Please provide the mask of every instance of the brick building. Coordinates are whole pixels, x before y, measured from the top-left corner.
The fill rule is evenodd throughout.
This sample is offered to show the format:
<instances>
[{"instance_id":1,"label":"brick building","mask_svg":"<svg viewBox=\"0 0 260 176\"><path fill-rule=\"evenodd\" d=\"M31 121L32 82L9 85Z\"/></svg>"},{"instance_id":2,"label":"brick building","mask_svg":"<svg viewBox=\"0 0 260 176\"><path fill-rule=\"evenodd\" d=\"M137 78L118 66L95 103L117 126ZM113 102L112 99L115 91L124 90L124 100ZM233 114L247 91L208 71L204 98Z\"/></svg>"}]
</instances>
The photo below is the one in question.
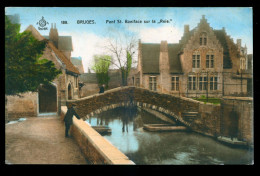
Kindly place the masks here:
<instances>
[{"instance_id":1,"label":"brick building","mask_svg":"<svg viewBox=\"0 0 260 176\"><path fill-rule=\"evenodd\" d=\"M137 73L134 77L134 85L156 91L173 94L178 96L197 97L207 94L210 97L220 97L226 95L246 95L248 91L246 90L253 88L248 85L248 79L252 79L252 73L248 72L247 48L241 46L241 39L238 39L236 44L234 43L232 38L226 33L225 29L217 30L211 28L204 15L195 29L190 30L188 25L184 25L184 33L179 43L168 44L167 41L163 41L159 44L143 43L139 40Z\"/></svg>"},{"instance_id":2,"label":"brick building","mask_svg":"<svg viewBox=\"0 0 260 176\"><path fill-rule=\"evenodd\" d=\"M61 70L62 74L57 77L52 83L51 85L40 85L40 86L37 92L28 92L21 95L21 97L17 96L8 96L7 99L8 99L7 108L9 119L14 118L25 116L36 116L52 114L59 114L61 110L61 106L66 104L67 99L75 99L79 98L79 88L78 84L80 73L76 67L71 63L70 59L72 48L72 40L70 39L63 43L64 39L56 41L58 33L55 25L50 30L50 35L49 40L47 39L47 44L42 56L40 57L50 60L55 64L56 68ZM34 37L39 40L46 40L31 24L26 30L31 32ZM61 45L63 50L58 49Z\"/></svg>"}]
</instances>

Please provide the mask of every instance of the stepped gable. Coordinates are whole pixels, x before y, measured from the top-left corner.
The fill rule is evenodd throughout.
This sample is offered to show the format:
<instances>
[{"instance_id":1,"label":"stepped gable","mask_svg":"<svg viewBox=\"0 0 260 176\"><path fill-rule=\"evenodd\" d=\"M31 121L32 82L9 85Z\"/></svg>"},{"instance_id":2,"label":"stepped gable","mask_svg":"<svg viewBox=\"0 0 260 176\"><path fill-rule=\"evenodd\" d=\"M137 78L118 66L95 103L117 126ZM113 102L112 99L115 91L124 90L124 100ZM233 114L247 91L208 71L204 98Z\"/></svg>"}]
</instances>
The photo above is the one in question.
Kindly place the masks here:
<instances>
[{"instance_id":1,"label":"stepped gable","mask_svg":"<svg viewBox=\"0 0 260 176\"><path fill-rule=\"evenodd\" d=\"M78 74L80 74L78 70L71 62L62 52L57 49L53 43L49 41L48 44L48 45L55 53L62 62L66 65L66 69L71 72Z\"/></svg>"}]
</instances>

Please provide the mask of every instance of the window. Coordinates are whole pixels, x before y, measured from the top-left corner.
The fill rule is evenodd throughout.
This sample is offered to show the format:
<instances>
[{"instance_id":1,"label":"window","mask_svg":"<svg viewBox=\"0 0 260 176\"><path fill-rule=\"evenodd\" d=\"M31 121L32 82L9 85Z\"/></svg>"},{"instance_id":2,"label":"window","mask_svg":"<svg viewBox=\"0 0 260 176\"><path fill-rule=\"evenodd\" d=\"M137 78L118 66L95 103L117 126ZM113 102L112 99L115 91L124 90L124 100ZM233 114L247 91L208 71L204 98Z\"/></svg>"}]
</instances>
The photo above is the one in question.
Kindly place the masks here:
<instances>
[{"instance_id":1,"label":"window","mask_svg":"<svg viewBox=\"0 0 260 176\"><path fill-rule=\"evenodd\" d=\"M191 90L196 90L196 82L197 80L195 75L193 76L194 75L188 77L188 89Z\"/></svg>"},{"instance_id":2,"label":"window","mask_svg":"<svg viewBox=\"0 0 260 176\"><path fill-rule=\"evenodd\" d=\"M200 68L200 53L197 51L196 50L193 54L192 59L192 68Z\"/></svg>"},{"instance_id":3,"label":"window","mask_svg":"<svg viewBox=\"0 0 260 176\"><path fill-rule=\"evenodd\" d=\"M212 54L207 54L206 57L206 68L214 68L214 55Z\"/></svg>"},{"instance_id":4,"label":"window","mask_svg":"<svg viewBox=\"0 0 260 176\"><path fill-rule=\"evenodd\" d=\"M210 90L217 90L217 88L218 78L215 76L211 76L210 79Z\"/></svg>"},{"instance_id":5,"label":"window","mask_svg":"<svg viewBox=\"0 0 260 176\"><path fill-rule=\"evenodd\" d=\"M78 85L78 81L77 77L74 77L75 86L77 89Z\"/></svg>"},{"instance_id":6,"label":"window","mask_svg":"<svg viewBox=\"0 0 260 176\"><path fill-rule=\"evenodd\" d=\"M136 78L136 86L139 87L140 85L140 78Z\"/></svg>"},{"instance_id":7,"label":"window","mask_svg":"<svg viewBox=\"0 0 260 176\"><path fill-rule=\"evenodd\" d=\"M240 58L240 69L246 69L246 65L245 58Z\"/></svg>"},{"instance_id":8,"label":"window","mask_svg":"<svg viewBox=\"0 0 260 176\"><path fill-rule=\"evenodd\" d=\"M156 91L157 84L156 81L156 77L154 76L150 76L149 79L149 89L152 90Z\"/></svg>"},{"instance_id":9,"label":"window","mask_svg":"<svg viewBox=\"0 0 260 176\"><path fill-rule=\"evenodd\" d=\"M207 90L208 83L207 78L207 76L200 76L199 79L199 90Z\"/></svg>"},{"instance_id":10,"label":"window","mask_svg":"<svg viewBox=\"0 0 260 176\"><path fill-rule=\"evenodd\" d=\"M174 76L173 78L172 76L172 90L175 91L179 91L179 77L178 76Z\"/></svg>"},{"instance_id":11,"label":"window","mask_svg":"<svg viewBox=\"0 0 260 176\"><path fill-rule=\"evenodd\" d=\"M203 32L202 34L201 32L200 39L200 45L207 45L207 33Z\"/></svg>"}]
</instances>

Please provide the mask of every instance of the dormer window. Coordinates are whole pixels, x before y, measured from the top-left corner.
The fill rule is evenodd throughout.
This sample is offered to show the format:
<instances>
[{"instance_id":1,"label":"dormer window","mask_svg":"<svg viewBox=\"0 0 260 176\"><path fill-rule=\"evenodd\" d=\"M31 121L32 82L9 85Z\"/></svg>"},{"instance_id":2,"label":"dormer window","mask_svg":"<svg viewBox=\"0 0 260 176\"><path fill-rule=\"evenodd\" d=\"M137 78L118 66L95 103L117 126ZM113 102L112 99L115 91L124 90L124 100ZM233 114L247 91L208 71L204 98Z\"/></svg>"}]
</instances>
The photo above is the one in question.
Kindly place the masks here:
<instances>
[{"instance_id":1,"label":"dormer window","mask_svg":"<svg viewBox=\"0 0 260 176\"><path fill-rule=\"evenodd\" d=\"M201 32L200 39L200 45L207 45L207 34L208 33L204 32L202 34Z\"/></svg>"}]
</instances>

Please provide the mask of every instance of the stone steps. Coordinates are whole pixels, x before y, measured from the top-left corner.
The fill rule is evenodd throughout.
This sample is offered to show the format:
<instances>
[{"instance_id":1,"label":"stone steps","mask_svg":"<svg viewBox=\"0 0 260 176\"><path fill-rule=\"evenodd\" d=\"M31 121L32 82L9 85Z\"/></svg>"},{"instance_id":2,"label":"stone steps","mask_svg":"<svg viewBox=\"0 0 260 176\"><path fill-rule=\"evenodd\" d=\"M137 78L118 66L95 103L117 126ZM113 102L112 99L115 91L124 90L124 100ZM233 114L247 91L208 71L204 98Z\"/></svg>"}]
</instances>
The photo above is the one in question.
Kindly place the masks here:
<instances>
[{"instance_id":1,"label":"stone steps","mask_svg":"<svg viewBox=\"0 0 260 176\"><path fill-rule=\"evenodd\" d=\"M194 120L197 116L199 113L197 112L182 112L182 116L185 120L190 121Z\"/></svg>"}]
</instances>

